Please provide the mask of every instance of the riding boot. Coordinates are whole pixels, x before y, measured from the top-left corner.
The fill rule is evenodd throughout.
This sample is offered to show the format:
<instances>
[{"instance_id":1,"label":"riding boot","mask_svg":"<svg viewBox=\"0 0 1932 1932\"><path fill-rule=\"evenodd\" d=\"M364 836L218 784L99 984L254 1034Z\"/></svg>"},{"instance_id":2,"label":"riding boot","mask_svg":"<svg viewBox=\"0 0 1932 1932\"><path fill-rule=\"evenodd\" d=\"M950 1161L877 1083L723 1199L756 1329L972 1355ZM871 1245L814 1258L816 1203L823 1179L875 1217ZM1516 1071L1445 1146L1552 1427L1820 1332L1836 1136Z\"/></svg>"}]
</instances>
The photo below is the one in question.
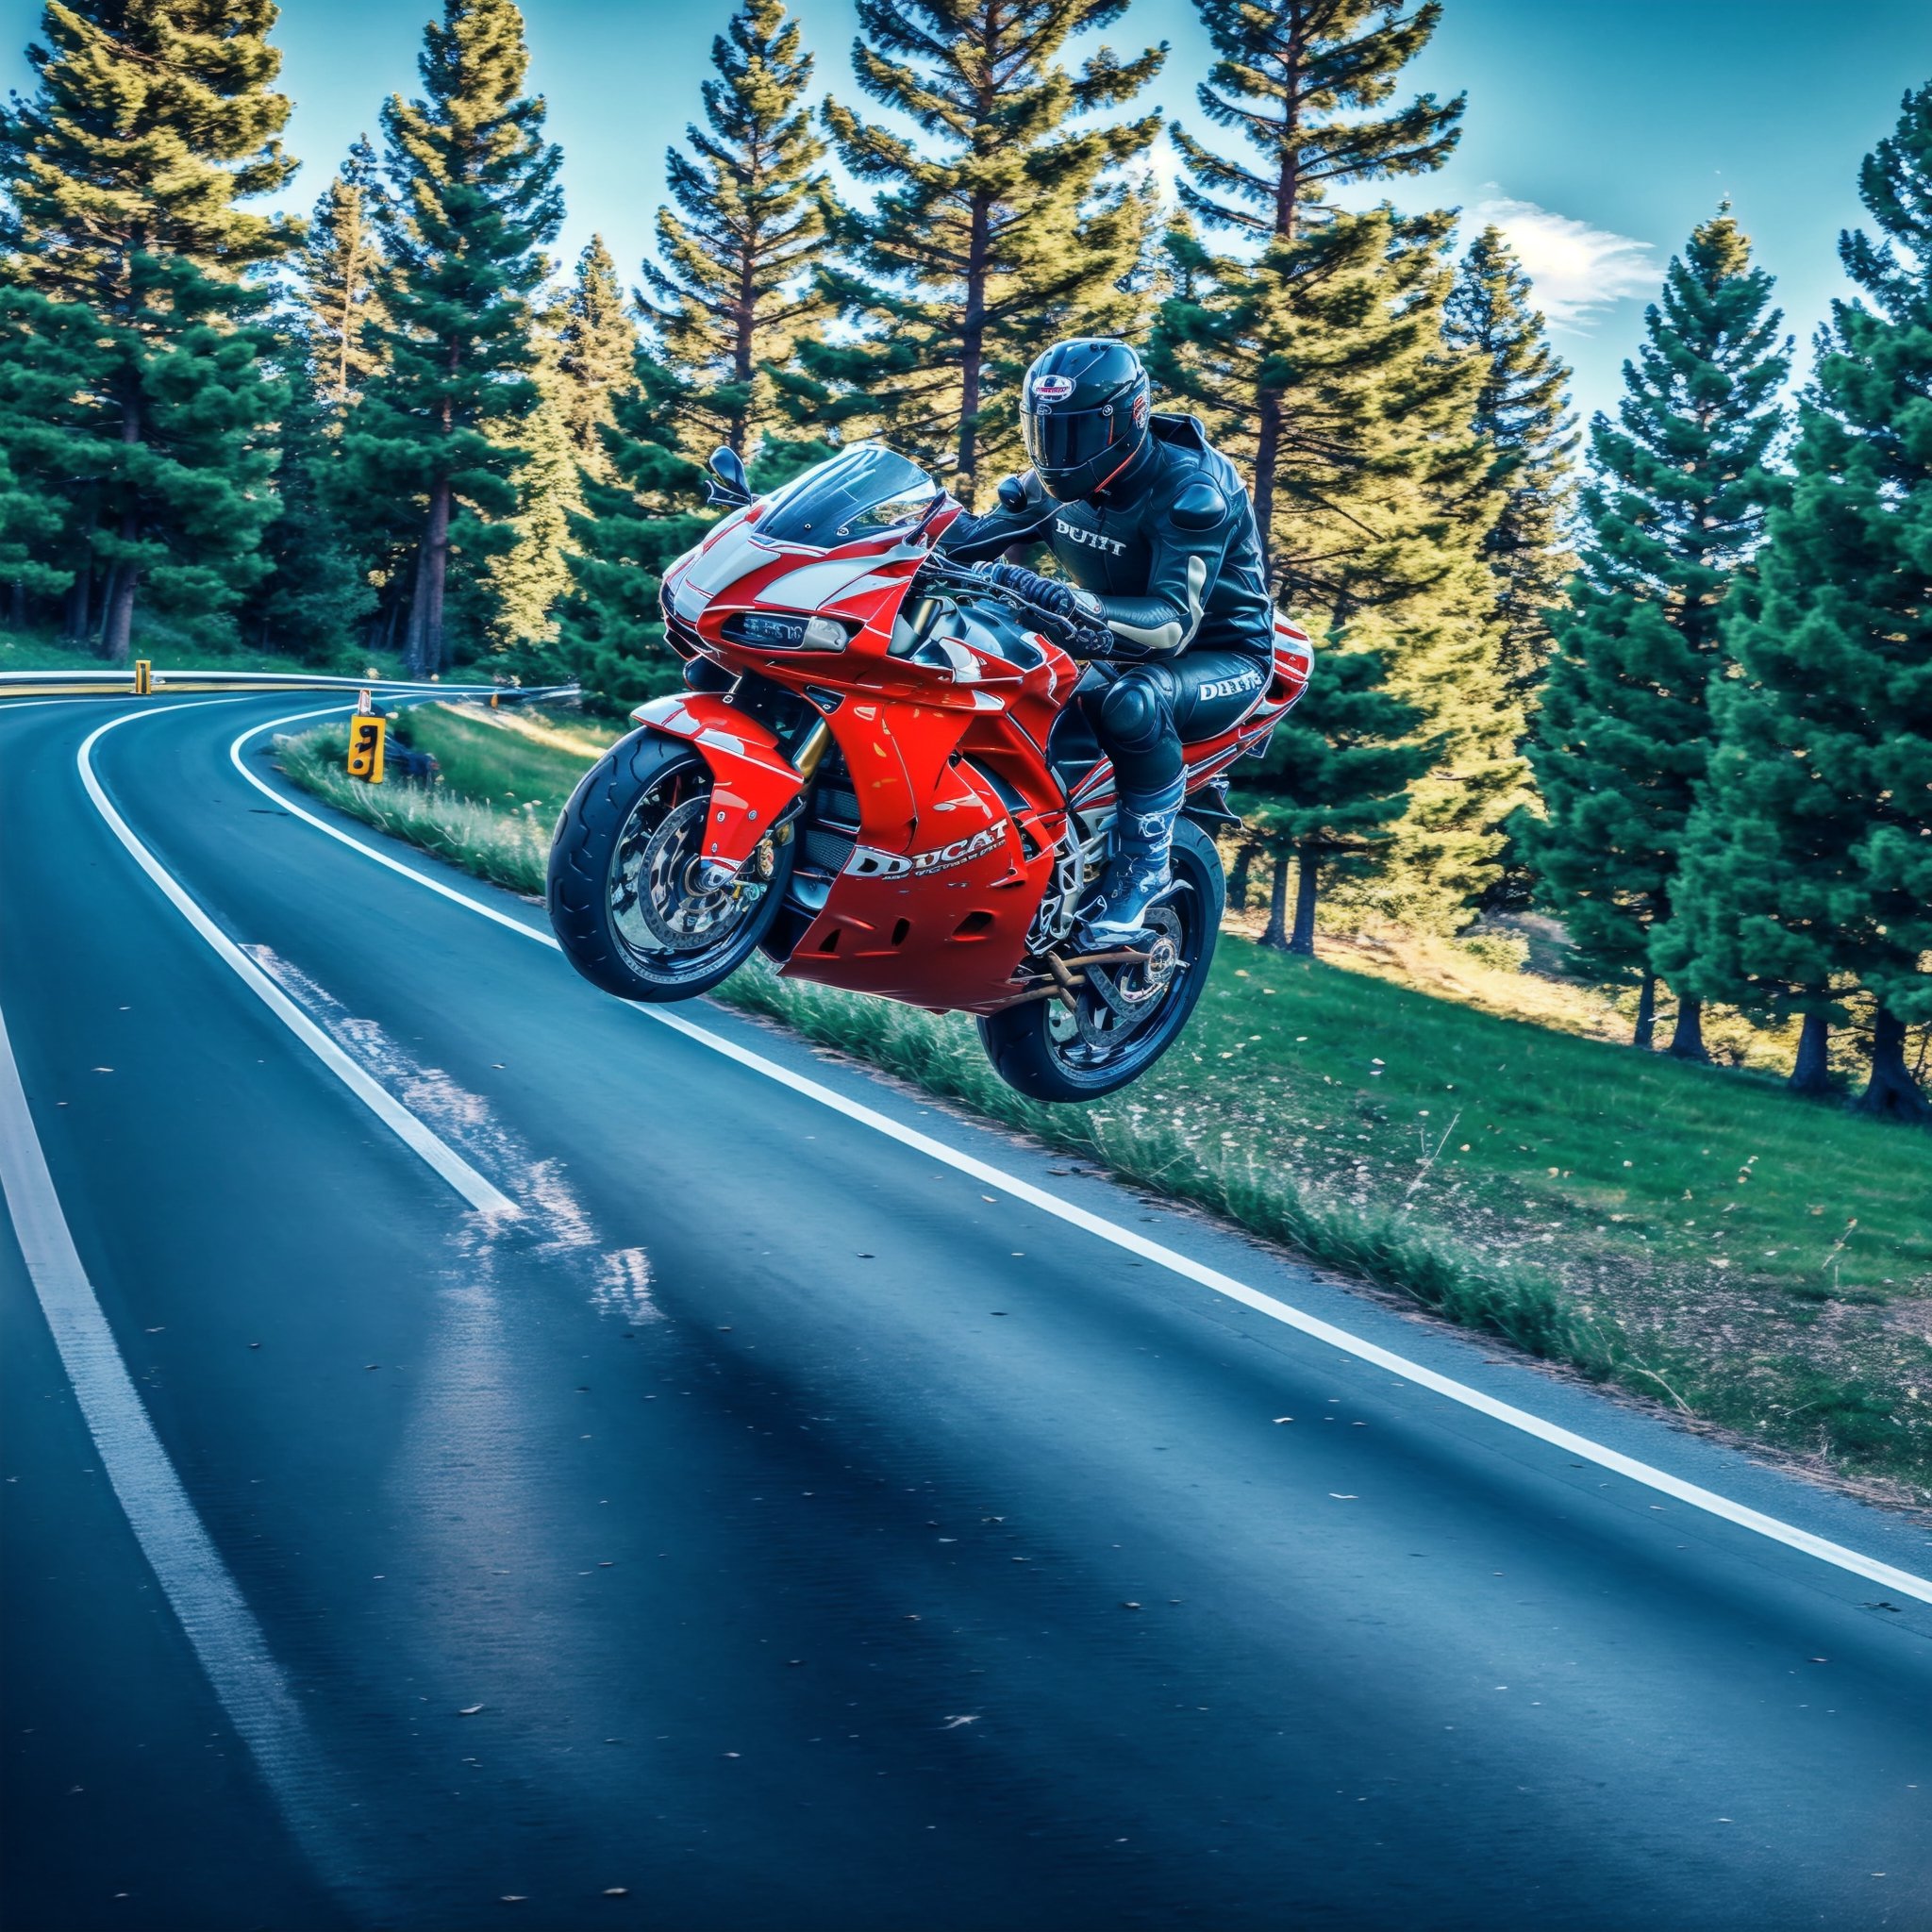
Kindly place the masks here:
<instances>
[{"instance_id":1,"label":"riding boot","mask_svg":"<svg viewBox=\"0 0 1932 1932\"><path fill-rule=\"evenodd\" d=\"M1116 848L1097 895L1082 910L1081 943L1096 951L1132 945L1145 934L1149 910L1170 887L1170 854L1174 824L1184 797L1184 782L1178 778L1154 793L1121 792L1115 827Z\"/></svg>"}]
</instances>

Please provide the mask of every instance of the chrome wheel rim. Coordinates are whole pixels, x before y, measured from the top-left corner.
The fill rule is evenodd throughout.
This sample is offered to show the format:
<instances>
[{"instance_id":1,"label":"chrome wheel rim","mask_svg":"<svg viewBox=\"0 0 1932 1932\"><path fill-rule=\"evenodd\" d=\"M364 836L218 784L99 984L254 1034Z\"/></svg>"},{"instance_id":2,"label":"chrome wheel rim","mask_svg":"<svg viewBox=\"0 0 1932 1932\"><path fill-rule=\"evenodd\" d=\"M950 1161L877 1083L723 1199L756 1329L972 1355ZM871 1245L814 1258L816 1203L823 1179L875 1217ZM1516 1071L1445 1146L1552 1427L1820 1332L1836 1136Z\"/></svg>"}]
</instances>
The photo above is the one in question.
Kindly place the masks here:
<instances>
[{"instance_id":1,"label":"chrome wheel rim","mask_svg":"<svg viewBox=\"0 0 1932 1932\"><path fill-rule=\"evenodd\" d=\"M661 972L668 965L680 974L701 973L732 946L768 891L775 868L775 849L769 834L728 885L707 890L702 881L700 841L708 817L711 791L708 774L692 760L665 770L636 801L613 846L606 887L611 927L620 943L636 960Z\"/></svg>"}]
</instances>

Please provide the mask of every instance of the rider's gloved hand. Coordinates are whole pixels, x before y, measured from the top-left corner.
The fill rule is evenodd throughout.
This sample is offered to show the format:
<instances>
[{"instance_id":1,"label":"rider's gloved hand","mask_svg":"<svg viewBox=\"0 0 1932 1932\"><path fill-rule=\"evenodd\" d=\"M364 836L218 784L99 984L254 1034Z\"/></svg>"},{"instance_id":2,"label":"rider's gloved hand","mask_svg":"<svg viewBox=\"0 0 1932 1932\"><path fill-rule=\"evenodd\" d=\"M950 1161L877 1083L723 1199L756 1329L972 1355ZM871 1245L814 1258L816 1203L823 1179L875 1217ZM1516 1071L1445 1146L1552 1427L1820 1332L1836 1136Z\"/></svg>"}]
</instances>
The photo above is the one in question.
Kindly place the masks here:
<instances>
[{"instance_id":1,"label":"rider's gloved hand","mask_svg":"<svg viewBox=\"0 0 1932 1932\"><path fill-rule=\"evenodd\" d=\"M1095 622L1100 616L1099 602L1088 593L1024 567L994 561L977 567L991 583L1064 622Z\"/></svg>"}]
</instances>

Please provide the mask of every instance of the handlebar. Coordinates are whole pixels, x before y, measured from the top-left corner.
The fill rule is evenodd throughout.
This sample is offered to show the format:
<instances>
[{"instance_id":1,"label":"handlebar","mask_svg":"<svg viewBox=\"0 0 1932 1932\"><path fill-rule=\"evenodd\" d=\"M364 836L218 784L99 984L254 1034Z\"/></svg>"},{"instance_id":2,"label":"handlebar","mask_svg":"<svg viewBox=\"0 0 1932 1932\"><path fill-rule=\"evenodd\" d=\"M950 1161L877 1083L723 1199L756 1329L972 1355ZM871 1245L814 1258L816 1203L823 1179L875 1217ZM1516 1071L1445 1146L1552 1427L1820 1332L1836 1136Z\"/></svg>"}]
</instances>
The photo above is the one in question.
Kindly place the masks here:
<instances>
[{"instance_id":1,"label":"handlebar","mask_svg":"<svg viewBox=\"0 0 1932 1932\"><path fill-rule=\"evenodd\" d=\"M1067 618L1037 605L967 566L955 565L930 557L920 567L919 575L936 587L993 598L1023 613L1034 626L1049 635L1074 657L1089 659L1134 655L1106 624L1076 618Z\"/></svg>"}]
</instances>

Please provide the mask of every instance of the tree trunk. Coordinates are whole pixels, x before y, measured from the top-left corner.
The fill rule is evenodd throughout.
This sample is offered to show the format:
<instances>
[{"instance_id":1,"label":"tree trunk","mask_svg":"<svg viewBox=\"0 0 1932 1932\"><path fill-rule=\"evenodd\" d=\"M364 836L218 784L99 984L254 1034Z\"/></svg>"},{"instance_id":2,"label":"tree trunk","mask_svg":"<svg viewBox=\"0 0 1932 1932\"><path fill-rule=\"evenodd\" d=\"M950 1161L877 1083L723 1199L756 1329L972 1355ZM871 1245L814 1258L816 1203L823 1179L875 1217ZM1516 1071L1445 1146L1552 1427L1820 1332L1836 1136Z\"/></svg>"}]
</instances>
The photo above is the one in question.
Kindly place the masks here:
<instances>
[{"instance_id":1,"label":"tree trunk","mask_svg":"<svg viewBox=\"0 0 1932 1932\"><path fill-rule=\"evenodd\" d=\"M427 540L427 563L425 583L426 608L422 627L425 675L440 675L445 663L444 608L449 549L449 533L453 496L448 481L441 481L432 491Z\"/></svg>"},{"instance_id":2,"label":"tree trunk","mask_svg":"<svg viewBox=\"0 0 1932 1932\"><path fill-rule=\"evenodd\" d=\"M961 413L956 456L960 499L976 508L976 426L984 356L985 290L990 236L990 201L982 192L974 197L965 280L965 299L961 339Z\"/></svg>"},{"instance_id":3,"label":"tree trunk","mask_svg":"<svg viewBox=\"0 0 1932 1932\"><path fill-rule=\"evenodd\" d=\"M1274 390L1261 389L1257 398L1258 427L1253 476L1253 507L1265 574L1272 573L1272 518L1275 478L1275 465L1279 448L1282 419L1280 395Z\"/></svg>"},{"instance_id":4,"label":"tree trunk","mask_svg":"<svg viewBox=\"0 0 1932 1932\"><path fill-rule=\"evenodd\" d=\"M1283 92L1274 232L1282 241L1292 241L1297 231L1300 152L1295 136L1302 101L1301 38L1291 33L1283 64ZM1273 584L1273 505L1283 425L1282 392L1261 386L1257 393L1257 441L1254 465L1252 501L1266 579Z\"/></svg>"},{"instance_id":5,"label":"tree trunk","mask_svg":"<svg viewBox=\"0 0 1932 1932\"><path fill-rule=\"evenodd\" d=\"M99 656L106 650L106 631L109 610L117 593L123 569L121 563L108 565L102 578L94 608L89 614L87 632L82 641Z\"/></svg>"},{"instance_id":6,"label":"tree trunk","mask_svg":"<svg viewBox=\"0 0 1932 1932\"><path fill-rule=\"evenodd\" d=\"M1246 912L1251 886L1253 862L1258 848L1251 841L1243 841L1238 849L1234 864L1227 880L1226 899L1230 909L1241 912Z\"/></svg>"},{"instance_id":7,"label":"tree trunk","mask_svg":"<svg viewBox=\"0 0 1932 1932\"><path fill-rule=\"evenodd\" d=\"M1654 1043L1656 993L1657 981L1654 974L1645 970L1641 984L1640 1000L1632 1043L1637 1049L1649 1051Z\"/></svg>"},{"instance_id":8,"label":"tree trunk","mask_svg":"<svg viewBox=\"0 0 1932 1932\"><path fill-rule=\"evenodd\" d=\"M743 399L732 413L727 433L727 443L741 459L748 461L751 422L757 325L757 243L749 236L740 249L738 285L733 309L733 384L742 389Z\"/></svg>"},{"instance_id":9,"label":"tree trunk","mask_svg":"<svg viewBox=\"0 0 1932 1932\"><path fill-rule=\"evenodd\" d=\"M92 558L84 556L76 567L73 582L65 596L63 613L63 635L66 641L75 645L86 644L91 635L91 609L92 580Z\"/></svg>"},{"instance_id":10,"label":"tree trunk","mask_svg":"<svg viewBox=\"0 0 1932 1932\"><path fill-rule=\"evenodd\" d=\"M1905 1023L1881 1005L1875 1009L1870 1058L1870 1076L1867 1088L1854 1105L1854 1110L1885 1118L1932 1124L1932 1104L1914 1080L1903 1058L1907 1034Z\"/></svg>"},{"instance_id":11,"label":"tree trunk","mask_svg":"<svg viewBox=\"0 0 1932 1932\"><path fill-rule=\"evenodd\" d=\"M371 648L382 652L393 652L396 648L397 633L403 623L404 599L400 584L392 579L385 588L385 603L373 628Z\"/></svg>"},{"instance_id":12,"label":"tree trunk","mask_svg":"<svg viewBox=\"0 0 1932 1932\"><path fill-rule=\"evenodd\" d=\"M1786 1089L1796 1095L1822 1096L1829 1091L1828 1040L1830 1024L1824 1013L1808 1012L1804 1016L1795 1060Z\"/></svg>"},{"instance_id":13,"label":"tree trunk","mask_svg":"<svg viewBox=\"0 0 1932 1932\"><path fill-rule=\"evenodd\" d=\"M116 565L103 617L102 654L110 663L125 664L130 659L131 623L141 570L131 558L124 557ZM124 379L121 395L122 443L130 448L143 441L140 396L130 375ZM117 535L125 545L132 546L140 537L139 506L131 501L123 508Z\"/></svg>"},{"instance_id":14,"label":"tree trunk","mask_svg":"<svg viewBox=\"0 0 1932 1932\"><path fill-rule=\"evenodd\" d=\"M443 608L448 558L452 493L447 479L433 484L425 533L420 544L407 636L406 665L410 677L425 678L441 671L443 660Z\"/></svg>"},{"instance_id":15,"label":"tree trunk","mask_svg":"<svg viewBox=\"0 0 1932 1932\"><path fill-rule=\"evenodd\" d=\"M422 620L427 607L426 579L428 565L428 541L426 534L418 543L403 647L405 675L415 677L424 675L420 661L422 654Z\"/></svg>"},{"instance_id":16,"label":"tree trunk","mask_svg":"<svg viewBox=\"0 0 1932 1932\"><path fill-rule=\"evenodd\" d=\"M1710 1057L1702 1036L1702 1001L1686 994L1680 995L1672 1041L1668 1050L1671 1056L1681 1060L1710 1064Z\"/></svg>"},{"instance_id":17,"label":"tree trunk","mask_svg":"<svg viewBox=\"0 0 1932 1932\"><path fill-rule=\"evenodd\" d=\"M1289 945L1289 951L1309 958L1314 958L1316 917L1320 859L1314 841L1305 841L1299 849L1295 911L1293 930Z\"/></svg>"},{"instance_id":18,"label":"tree trunk","mask_svg":"<svg viewBox=\"0 0 1932 1932\"><path fill-rule=\"evenodd\" d=\"M1288 879L1291 861L1290 855L1286 849L1277 851L1271 891L1270 916L1260 942L1265 947L1285 951L1290 947L1286 918Z\"/></svg>"},{"instance_id":19,"label":"tree trunk","mask_svg":"<svg viewBox=\"0 0 1932 1932\"><path fill-rule=\"evenodd\" d=\"M131 623L136 598L138 573L131 564L123 563L116 566L112 590L104 619L102 655L113 665L126 664L130 659Z\"/></svg>"},{"instance_id":20,"label":"tree trunk","mask_svg":"<svg viewBox=\"0 0 1932 1932\"><path fill-rule=\"evenodd\" d=\"M25 629L26 622L26 595L24 580L16 576L11 582L9 591L9 627L16 632Z\"/></svg>"}]
</instances>

